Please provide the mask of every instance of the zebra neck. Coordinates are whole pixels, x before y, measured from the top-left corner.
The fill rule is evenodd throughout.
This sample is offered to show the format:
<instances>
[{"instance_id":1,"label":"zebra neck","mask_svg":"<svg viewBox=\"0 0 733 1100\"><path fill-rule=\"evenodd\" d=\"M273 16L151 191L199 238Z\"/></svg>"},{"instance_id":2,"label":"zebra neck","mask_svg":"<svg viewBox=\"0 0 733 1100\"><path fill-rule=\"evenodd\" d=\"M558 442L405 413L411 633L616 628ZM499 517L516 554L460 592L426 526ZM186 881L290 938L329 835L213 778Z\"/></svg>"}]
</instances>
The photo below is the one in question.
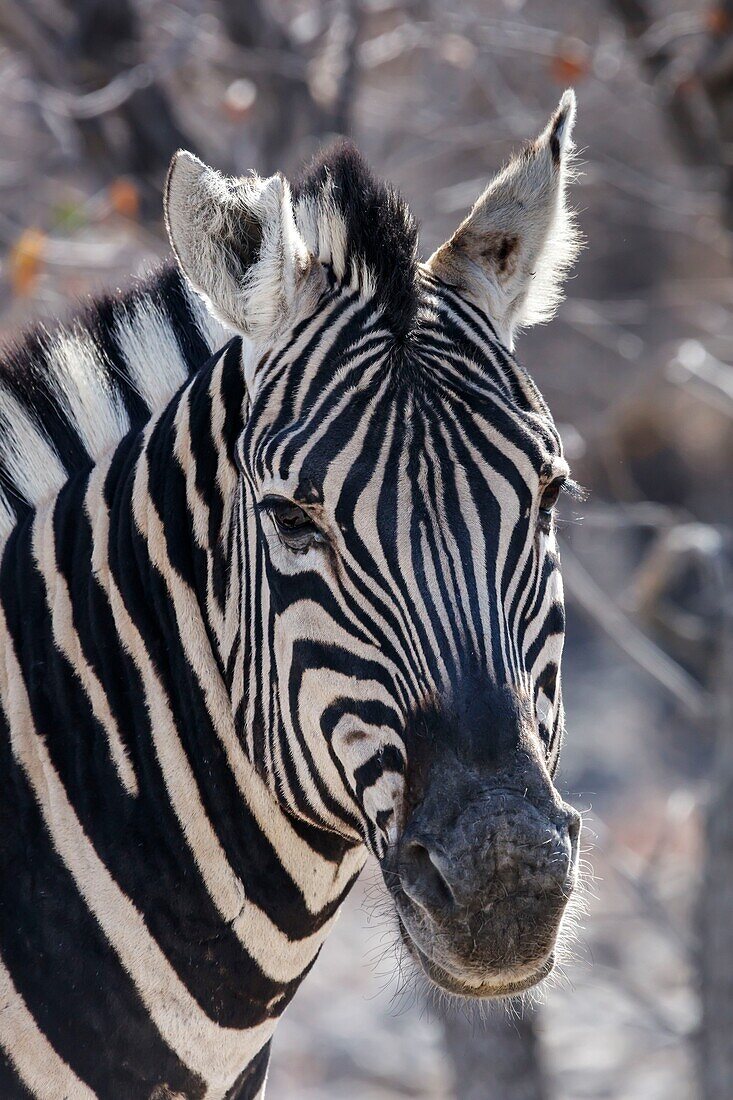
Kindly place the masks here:
<instances>
[{"instance_id":1,"label":"zebra neck","mask_svg":"<svg viewBox=\"0 0 733 1100\"><path fill-rule=\"evenodd\" d=\"M122 601L136 608L130 617L142 627L140 640L132 639L131 650L152 652L173 714L166 718L170 741L181 757L174 766L189 769L185 785L172 770L166 784L180 822L191 814L191 791L199 790L201 826L210 833L193 844L193 854L214 907L236 942L237 959L227 969L234 999L247 998L247 1020L258 1018L257 1052L314 961L346 895L364 864L364 849L289 815L263 778L237 728L231 673L241 649L241 604L244 566L238 534L243 491L235 462L235 448L242 430L245 400L240 343L237 339L215 356L144 435L135 454L128 457L132 474L122 476L109 515L116 520L117 546L107 541L110 557L122 555L139 566L126 572L121 562L114 571L121 585L130 585ZM127 616L120 605L115 627L122 639L129 638Z\"/></svg>"},{"instance_id":2,"label":"zebra neck","mask_svg":"<svg viewBox=\"0 0 733 1100\"><path fill-rule=\"evenodd\" d=\"M318 954L343 898L363 865L364 849L341 844L325 850L314 833L283 811L249 759L237 734L222 661L228 589L216 572L227 564L216 560L229 521L226 497L234 473L230 453L242 408L230 351L226 351L194 379L142 435L123 441L109 460L66 484L56 501L15 528L0 571L0 642L5 658L0 681L0 739L21 805L12 837L4 838L21 863L31 844L44 844L57 862L53 881L27 904L25 894L16 898L18 918L0 947L14 969L26 942L34 942L53 973L71 967L45 908L64 904L64 926L95 966L66 991L55 1038L84 1079L111 1081L134 1043L137 1093L166 1065L166 1082L186 1095L223 1095L236 1081L261 1081L264 1052L279 1017ZM103 1022L110 1043L91 1060L62 1022L69 1018L83 1035L90 1019ZM25 982L19 990L33 1012L37 991ZM47 988L37 993L47 1001L56 994ZM15 943L16 924L25 939Z\"/></svg>"}]
</instances>

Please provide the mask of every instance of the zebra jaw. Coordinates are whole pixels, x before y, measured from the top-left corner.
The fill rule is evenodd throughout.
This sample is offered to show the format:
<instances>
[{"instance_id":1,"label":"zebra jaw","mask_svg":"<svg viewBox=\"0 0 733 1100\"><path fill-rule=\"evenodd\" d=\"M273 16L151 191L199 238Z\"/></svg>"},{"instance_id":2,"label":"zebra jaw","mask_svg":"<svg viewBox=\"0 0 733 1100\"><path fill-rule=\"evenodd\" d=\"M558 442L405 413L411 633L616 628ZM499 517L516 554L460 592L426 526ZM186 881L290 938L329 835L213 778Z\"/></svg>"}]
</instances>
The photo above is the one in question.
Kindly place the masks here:
<instances>
[{"instance_id":1,"label":"zebra jaw","mask_svg":"<svg viewBox=\"0 0 733 1100\"><path fill-rule=\"evenodd\" d=\"M425 974L435 986L447 993L468 999L503 999L518 996L541 982L551 974L555 964L555 951L551 951L548 957L526 975L501 980L477 981L470 977L461 977L453 974L428 957L409 934L402 919L398 914L398 922L401 939L412 958L416 960Z\"/></svg>"}]
</instances>

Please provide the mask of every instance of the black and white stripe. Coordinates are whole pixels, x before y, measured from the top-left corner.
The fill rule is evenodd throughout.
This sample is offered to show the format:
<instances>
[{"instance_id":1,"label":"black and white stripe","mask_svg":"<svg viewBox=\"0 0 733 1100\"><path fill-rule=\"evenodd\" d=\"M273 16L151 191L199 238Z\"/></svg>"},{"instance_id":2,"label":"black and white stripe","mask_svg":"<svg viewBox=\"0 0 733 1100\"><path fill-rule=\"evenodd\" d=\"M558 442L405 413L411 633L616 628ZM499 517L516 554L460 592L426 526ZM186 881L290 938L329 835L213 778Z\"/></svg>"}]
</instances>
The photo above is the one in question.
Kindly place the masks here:
<instances>
[{"instance_id":1,"label":"black and white stripe","mask_svg":"<svg viewBox=\"0 0 733 1100\"><path fill-rule=\"evenodd\" d=\"M532 708L549 766L554 768L563 726L559 674L563 629L562 593L554 529L537 523L542 486L567 470L548 409L483 310L415 260L415 230L402 203L344 152L316 168L295 194L294 219L320 283L300 312L270 335L229 338L173 268L126 296L99 303L67 329L33 334L0 368L0 747L3 790L0 829L0 1095L4 1097L253 1097L261 1092L275 1023L311 965L369 849L381 858L400 827L410 759L409 720L429 702L458 691L468 672L511 686ZM272 499L291 501L307 516L313 535L295 552L276 524ZM253 297L272 285L272 271L247 290ZM259 263L270 247L265 226Z\"/></svg>"}]
</instances>

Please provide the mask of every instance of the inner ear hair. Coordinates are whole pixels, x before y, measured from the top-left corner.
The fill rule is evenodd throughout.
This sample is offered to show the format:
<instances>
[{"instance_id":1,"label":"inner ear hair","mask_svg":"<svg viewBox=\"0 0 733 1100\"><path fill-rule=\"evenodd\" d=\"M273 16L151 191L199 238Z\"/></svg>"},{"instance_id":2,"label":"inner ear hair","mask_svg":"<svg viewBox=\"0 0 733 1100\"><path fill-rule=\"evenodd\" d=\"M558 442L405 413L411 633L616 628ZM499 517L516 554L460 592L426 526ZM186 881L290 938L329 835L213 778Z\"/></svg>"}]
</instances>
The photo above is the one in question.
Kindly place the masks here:
<instances>
[{"instance_id":1,"label":"inner ear hair","mask_svg":"<svg viewBox=\"0 0 733 1100\"><path fill-rule=\"evenodd\" d=\"M240 279L250 266L258 260L262 246L263 232L261 224L246 209L242 204L232 209L222 228L221 242L228 271L234 279Z\"/></svg>"}]
</instances>

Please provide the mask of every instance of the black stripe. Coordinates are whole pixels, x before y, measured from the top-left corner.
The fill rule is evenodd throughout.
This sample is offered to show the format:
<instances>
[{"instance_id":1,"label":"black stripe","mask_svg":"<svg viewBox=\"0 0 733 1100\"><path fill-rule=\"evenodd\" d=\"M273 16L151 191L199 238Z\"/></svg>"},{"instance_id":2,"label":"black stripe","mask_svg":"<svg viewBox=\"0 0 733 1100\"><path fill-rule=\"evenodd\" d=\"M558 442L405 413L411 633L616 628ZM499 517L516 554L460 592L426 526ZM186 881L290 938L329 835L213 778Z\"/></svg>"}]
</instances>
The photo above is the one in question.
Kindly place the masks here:
<instances>
[{"instance_id":1,"label":"black stripe","mask_svg":"<svg viewBox=\"0 0 733 1100\"><path fill-rule=\"evenodd\" d=\"M21 1080L11 1060L0 1046L0 1096L5 1100L34 1100L34 1094L27 1089Z\"/></svg>"}]
</instances>

